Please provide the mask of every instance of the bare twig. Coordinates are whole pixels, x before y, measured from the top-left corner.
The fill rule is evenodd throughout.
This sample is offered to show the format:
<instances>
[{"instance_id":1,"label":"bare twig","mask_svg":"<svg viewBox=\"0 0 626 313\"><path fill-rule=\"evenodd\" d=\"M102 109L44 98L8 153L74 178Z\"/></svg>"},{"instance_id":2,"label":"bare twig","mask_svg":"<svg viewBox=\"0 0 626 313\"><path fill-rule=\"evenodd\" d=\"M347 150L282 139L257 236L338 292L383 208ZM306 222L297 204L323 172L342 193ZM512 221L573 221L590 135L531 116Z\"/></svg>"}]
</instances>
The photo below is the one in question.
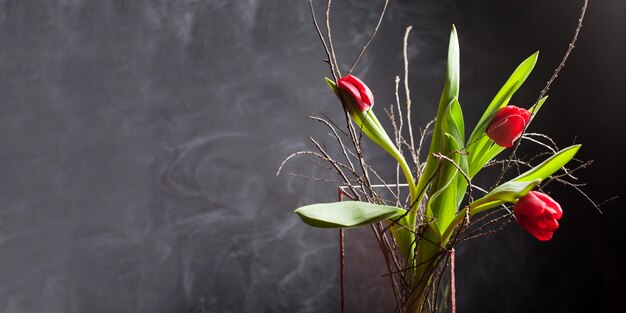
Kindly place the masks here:
<instances>
[{"instance_id":1,"label":"bare twig","mask_svg":"<svg viewBox=\"0 0 626 313\"><path fill-rule=\"evenodd\" d=\"M415 150L416 158L419 158L420 152L421 154L421 149L423 146L424 141L426 137L426 136L431 133L427 129L431 128L434 123L436 119L430 120L421 132L419 143L416 152ZM421 172L420 172L416 174L418 175L416 176L421 176Z\"/></svg>"},{"instance_id":2,"label":"bare twig","mask_svg":"<svg viewBox=\"0 0 626 313\"><path fill-rule=\"evenodd\" d=\"M339 175L340 175L347 185L351 186L350 180L348 179L342 169L339 167L338 162L334 161L328 154L325 150L314 138L310 137L309 138L314 144L320 152L326 159L330 161L330 162L336 170ZM353 189L355 188L350 187L351 190L356 198L359 199L358 193Z\"/></svg>"},{"instance_id":3,"label":"bare twig","mask_svg":"<svg viewBox=\"0 0 626 313\"><path fill-rule=\"evenodd\" d=\"M342 77L338 64L335 53L335 51L331 34L330 19L330 12L332 0L328 0L327 3L326 16L326 20L327 36L330 48L330 52L332 57L330 61L334 64L335 70L338 77ZM335 83L337 83L337 79L335 76Z\"/></svg>"},{"instance_id":4,"label":"bare twig","mask_svg":"<svg viewBox=\"0 0 626 313\"><path fill-rule=\"evenodd\" d=\"M396 75L395 84L395 91L396 103L398 112L399 120L399 125L400 126L396 127L395 119L392 119L394 126L396 141L396 145L398 150L402 155L402 137L403 121L402 110L400 106L399 91L398 93L400 78ZM400 167L399 162L396 166L396 185L399 186L400 182ZM400 191L398 187L397 193L400 195ZM399 198L398 203L399 205ZM410 123L409 126L410 128Z\"/></svg>"},{"instance_id":5,"label":"bare twig","mask_svg":"<svg viewBox=\"0 0 626 313\"><path fill-rule=\"evenodd\" d=\"M312 0L309 0L309 2L313 23L319 37L323 45L325 52L327 56L327 60L330 67L331 72L335 80L336 83L338 79L338 77L335 68L334 62L332 56L331 58L331 53L325 41L315 15L315 13L313 5Z\"/></svg>"},{"instance_id":6,"label":"bare twig","mask_svg":"<svg viewBox=\"0 0 626 313\"><path fill-rule=\"evenodd\" d=\"M555 150L559 150L557 145L552 138L544 134L540 133L530 133L528 132L523 135L525 136L538 137L543 138L549 141L551 145L551 147Z\"/></svg>"},{"instance_id":7,"label":"bare twig","mask_svg":"<svg viewBox=\"0 0 626 313\"><path fill-rule=\"evenodd\" d=\"M284 159L281 163L276 173L276 176L279 176L282 170L282 169L286 163L288 161L292 158L299 155L308 154L312 154L321 158L323 158L324 157L319 154L314 152L308 151L300 151L293 153Z\"/></svg>"},{"instance_id":8,"label":"bare twig","mask_svg":"<svg viewBox=\"0 0 626 313\"><path fill-rule=\"evenodd\" d=\"M464 177L468 184L468 186L471 186L471 180L468 175L468 174L464 172L458 164L453 160L447 156L439 153L433 153L433 157L438 159L442 159L447 161L451 163Z\"/></svg>"},{"instance_id":9,"label":"bare twig","mask_svg":"<svg viewBox=\"0 0 626 313\"><path fill-rule=\"evenodd\" d=\"M366 50L372 41L376 34L379 28L385 14L389 1L390 0L385 0L385 2L381 13L378 22L368 40L361 50L357 57L350 68L348 72L349 75L355 67L358 62L364 54Z\"/></svg>"},{"instance_id":10,"label":"bare twig","mask_svg":"<svg viewBox=\"0 0 626 313\"><path fill-rule=\"evenodd\" d=\"M553 74L548 81L540 93L535 103L536 104L544 97L549 90L552 84L558 76L558 75L563 68L570 54L574 48L580 31L582 28L584 19L588 5L588 0L584 0L581 11L577 26L574 33L573 37L569 44L568 48L560 63L555 70ZM504 169L501 173L496 182L494 186L498 185L510 167L510 162L515 158L515 154L517 151L522 140L518 140L515 145ZM531 112L531 121L536 113L536 109ZM527 123L522 133L523 135L530 124Z\"/></svg>"},{"instance_id":11,"label":"bare twig","mask_svg":"<svg viewBox=\"0 0 626 313\"><path fill-rule=\"evenodd\" d=\"M533 138L530 136L525 135L521 137L522 139L530 141L542 146L550 150L550 152L554 153L558 152L555 149L548 145L538 140Z\"/></svg>"},{"instance_id":12,"label":"bare twig","mask_svg":"<svg viewBox=\"0 0 626 313\"><path fill-rule=\"evenodd\" d=\"M451 313L456 313L456 287L455 266L455 249L451 247L450 254L450 281L451 303Z\"/></svg>"},{"instance_id":13,"label":"bare twig","mask_svg":"<svg viewBox=\"0 0 626 313\"><path fill-rule=\"evenodd\" d=\"M412 29L412 26L408 26L405 31L403 43L404 74L404 83L406 100L407 118L408 131L409 135L409 140L411 151L415 152L414 138L413 133L411 115L411 105L412 103L410 94L409 81L408 77L409 77L408 47L408 40L409 34ZM416 166L419 167L419 155L413 154L413 160Z\"/></svg>"},{"instance_id":14,"label":"bare twig","mask_svg":"<svg viewBox=\"0 0 626 313\"><path fill-rule=\"evenodd\" d=\"M343 182L334 179L330 179L318 177L309 176L301 174L290 172L289 175L296 177L302 178L315 181L320 181L333 183L338 184L342 184Z\"/></svg>"},{"instance_id":15,"label":"bare twig","mask_svg":"<svg viewBox=\"0 0 626 313\"><path fill-rule=\"evenodd\" d=\"M350 166L350 168L354 173L355 169L354 166L352 162L347 153L346 148L343 142L333 126L331 125L329 121L326 120L319 117L314 116L310 116L307 118L318 121L326 125L333 133L334 137L338 142L340 147L341 147L343 154Z\"/></svg>"}]
</instances>

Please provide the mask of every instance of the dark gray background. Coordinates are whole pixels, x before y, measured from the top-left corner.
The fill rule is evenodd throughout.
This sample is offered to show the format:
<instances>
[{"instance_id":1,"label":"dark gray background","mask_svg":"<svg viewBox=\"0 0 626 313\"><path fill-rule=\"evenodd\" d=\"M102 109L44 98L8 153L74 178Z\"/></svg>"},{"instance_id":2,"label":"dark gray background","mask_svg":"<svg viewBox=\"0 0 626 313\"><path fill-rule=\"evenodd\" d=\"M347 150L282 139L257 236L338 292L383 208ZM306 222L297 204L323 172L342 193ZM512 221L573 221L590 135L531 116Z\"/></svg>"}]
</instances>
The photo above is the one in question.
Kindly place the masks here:
<instances>
[{"instance_id":1,"label":"dark gray background","mask_svg":"<svg viewBox=\"0 0 626 313\"><path fill-rule=\"evenodd\" d=\"M307 135L325 138L325 130L305 116L322 113L341 121L340 105L321 80L329 72L321 60L324 55L311 24L306 0L170 1L0 0L0 313L137 312L338 312L338 282L335 232L308 228L291 211L299 205L335 200L334 186L285 175L273 176L281 160L290 153L309 147ZM575 26L581 1L393 1L377 38L355 72L375 90L378 111L393 101L394 76L402 73L401 42L404 28L411 24L411 81L416 127L432 119L442 83L449 26L455 22L460 34L462 74L461 101L470 126L517 64L536 50L542 50L537 68L513 102L526 107L533 101L565 51ZM584 309L595 312L614 312L624 309L624 201L620 199L606 205L602 216L572 189L552 188L566 213L553 241L541 244L513 223L497 235L465 244L458 253L459 312L568 312ZM562 147L576 141L584 144L580 156L597 163L579 176L591 184L585 189L596 201L623 194L624 164L624 2L619 0L592 1L579 43L531 130L549 132ZM333 13L335 44L343 68L349 65L375 23L383 1L336 1ZM321 176L323 171L303 158L289 164L286 171ZM372 147L369 159L383 170L390 169L392 161Z\"/></svg>"}]
</instances>

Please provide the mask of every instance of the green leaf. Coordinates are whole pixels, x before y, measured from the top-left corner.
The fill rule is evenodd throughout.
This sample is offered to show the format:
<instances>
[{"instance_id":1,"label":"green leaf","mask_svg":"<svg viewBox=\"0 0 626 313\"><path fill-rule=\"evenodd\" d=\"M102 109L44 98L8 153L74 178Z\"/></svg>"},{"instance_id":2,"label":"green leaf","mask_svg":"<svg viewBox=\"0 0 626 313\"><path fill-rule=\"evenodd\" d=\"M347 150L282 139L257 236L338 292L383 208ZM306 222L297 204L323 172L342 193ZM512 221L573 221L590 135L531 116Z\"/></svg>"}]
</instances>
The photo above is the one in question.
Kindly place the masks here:
<instances>
[{"instance_id":1,"label":"green leaf","mask_svg":"<svg viewBox=\"0 0 626 313\"><path fill-rule=\"evenodd\" d=\"M482 166L478 167L474 163L479 162L482 157L478 152L484 149L485 145L490 143L491 140L484 134L494 114L501 108L507 105L511 98L531 73L537 61L538 56L538 52L536 52L520 64L500 90L491 102L474 129L467 143L468 148L470 168L482 168Z\"/></svg>"},{"instance_id":2,"label":"green leaf","mask_svg":"<svg viewBox=\"0 0 626 313\"><path fill-rule=\"evenodd\" d=\"M497 187L482 198L477 200L470 204L470 213L474 214L499 205L499 204L484 206L484 204L497 200L507 202L515 202L542 181L560 169L572 159L580 148L580 145L574 145L561 150L543 162L515 178Z\"/></svg>"},{"instance_id":3,"label":"green leaf","mask_svg":"<svg viewBox=\"0 0 626 313\"><path fill-rule=\"evenodd\" d=\"M438 229L446 229L449 224L455 216L457 208L456 199L457 198L456 177L457 171L449 171L453 175L448 180L444 181L444 184L430 196L428 203L428 212L432 212L431 214L436 218L435 223ZM441 162L449 162L445 160Z\"/></svg>"},{"instance_id":4,"label":"green leaf","mask_svg":"<svg viewBox=\"0 0 626 313\"><path fill-rule=\"evenodd\" d=\"M529 109L529 112L531 112L531 118L532 118L534 118L534 117L543 105L548 98L548 96L544 96L546 97L541 98L538 102ZM528 122L530 123L532 120L532 119Z\"/></svg>"},{"instance_id":5,"label":"green leaf","mask_svg":"<svg viewBox=\"0 0 626 313\"><path fill-rule=\"evenodd\" d=\"M470 204L470 214L475 214L494 207L506 202L516 203L519 198L524 196L543 180L537 177L536 179L522 182L510 181L503 184L494 189L482 198L475 201Z\"/></svg>"},{"instance_id":6,"label":"green leaf","mask_svg":"<svg viewBox=\"0 0 626 313\"><path fill-rule=\"evenodd\" d=\"M457 146L461 146L465 142L464 127L464 122L463 115L460 104L456 96L448 105L444 115L444 119L442 123L442 132L450 134L454 138L457 143Z\"/></svg>"},{"instance_id":7,"label":"green leaf","mask_svg":"<svg viewBox=\"0 0 626 313\"><path fill-rule=\"evenodd\" d=\"M323 228L347 228L367 225L382 221L400 217L406 213L406 210L396 207L380 205L357 201L341 201L343 202L324 203L314 204L301 207L295 210L295 211L306 224L316 227Z\"/></svg>"},{"instance_id":8,"label":"green leaf","mask_svg":"<svg viewBox=\"0 0 626 313\"><path fill-rule=\"evenodd\" d=\"M334 81L330 79L327 77L325 77L325 81L334 93L339 97L339 95L337 87Z\"/></svg>"},{"instance_id":9,"label":"green leaf","mask_svg":"<svg viewBox=\"0 0 626 313\"><path fill-rule=\"evenodd\" d=\"M486 144L485 144L480 152L475 152L475 157L474 161L471 166L469 174L471 178L477 173L490 161L506 149L496 144L490 139L488 139ZM534 117L538 111L544 104L548 97L547 96L539 100L537 104L532 106L529 111L533 113L532 117L534 120ZM529 124L532 122L532 118L528 123Z\"/></svg>"},{"instance_id":10,"label":"green leaf","mask_svg":"<svg viewBox=\"0 0 626 313\"><path fill-rule=\"evenodd\" d=\"M515 203L518 199L526 194L542 181L560 169L572 159L582 145L573 145L558 152L540 164L515 178L499 186L483 197L473 202L469 206L471 215L496 207L507 202ZM462 210L454 218L445 230L443 236L444 243L448 240L450 235L454 229L463 219L466 211Z\"/></svg>"},{"instance_id":11,"label":"green leaf","mask_svg":"<svg viewBox=\"0 0 626 313\"><path fill-rule=\"evenodd\" d=\"M581 145L574 145L561 150L540 164L526 172L511 180L517 182L522 182L531 181L537 179L544 179L548 177L560 169L570 161L580 149Z\"/></svg>"},{"instance_id":12,"label":"green leaf","mask_svg":"<svg viewBox=\"0 0 626 313\"><path fill-rule=\"evenodd\" d=\"M436 223L439 229L445 229L455 216L458 207L464 196L467 183L463 175L459 173L459 167L465 174L467 171L467 162L466 155L461 152L463 148L464 138L464 127L463 116L460 104L456 98L447 106L442 123L442 131L444 131L444 137L441 141L440 152L451 160L441 160L440 170L437 176L434 180L429 191L430 197L428 204L429 211L436 219Z\"/></svg>"},{"instance_id":13,"label":"green leaf","mask_svg":"<svg viewBox=\"0 0 626 313\"><path fill-rule=\"evenodd\" d=\"M446 79L443 91L441 95L434 128L426 164L415 189L419 192L426 190L431 179L438 167L439 160L434 157L433 154L444 152L445 148L442 148L442 141L446 140L444 128L442 125L451 103L457 99L459 95L460 77L460 67L459 46L456 28L453 26L451 31L448 52ZM460 116L451 117L462 124L462 113L459 120L456 119ZM424 194L423 192L416 203L419 203ZM455 138L459 134L450 134ZM443 186L449 182L444 180ZM433 193L437 191L436 189L429 192ZM455 111L452 115L456 115ZM458 111L460 112L460 106Z\"/></svg>"}]
</instances>

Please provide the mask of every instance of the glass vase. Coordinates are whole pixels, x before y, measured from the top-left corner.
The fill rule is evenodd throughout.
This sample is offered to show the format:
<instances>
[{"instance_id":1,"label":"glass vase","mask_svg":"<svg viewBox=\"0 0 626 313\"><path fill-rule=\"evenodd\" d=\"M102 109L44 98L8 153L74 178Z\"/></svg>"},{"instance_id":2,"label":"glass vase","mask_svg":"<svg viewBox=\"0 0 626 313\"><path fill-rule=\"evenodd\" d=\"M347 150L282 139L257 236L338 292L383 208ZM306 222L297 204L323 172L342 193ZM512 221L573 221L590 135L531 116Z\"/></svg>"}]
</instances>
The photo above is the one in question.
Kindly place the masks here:
<instances>
[{"instance_id":1,"label":"glass vase","mask_svg":"<svg viewBox=\"0 0 626 313\"><path fill-rule=\"evenodd\" d=\"M393 240L387 222L360 227L339 230L339 234L341 313L378 312L428 313L435 312L446 313L455 311L454 252L448 253L445 260L435 267L431 276L429 286L421 305L416 305L416 297L414 292L412 297L411 283L400 278L400 271L411 272L402 265L398 266L390 256L391 251L384 248L381 238L383 233L388 242ZM381 198L392 199L400 198L408 193L408 187L404 185L372 186L372 188ZM350 195L350 187L342 186L338 190L339 201L355 200ZM352 188L361 188L354 185Z\"/></svg>"}]
</instances>

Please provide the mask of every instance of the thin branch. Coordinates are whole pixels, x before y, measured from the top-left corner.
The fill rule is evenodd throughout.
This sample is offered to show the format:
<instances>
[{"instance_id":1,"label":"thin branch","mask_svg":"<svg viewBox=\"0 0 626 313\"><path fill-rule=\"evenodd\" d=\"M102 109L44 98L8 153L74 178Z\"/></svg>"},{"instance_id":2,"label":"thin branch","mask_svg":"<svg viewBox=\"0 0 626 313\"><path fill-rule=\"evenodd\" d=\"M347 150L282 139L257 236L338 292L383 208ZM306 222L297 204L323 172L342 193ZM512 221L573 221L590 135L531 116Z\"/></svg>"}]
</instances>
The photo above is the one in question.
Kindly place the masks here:
<instances>
[{"instance_id":1,"label":"thin branch","mask_svg":"<svg viewBox=\"0 0 626 313\"><path fill-rule=\"evenodd\" d=\"M337 172L342 178L349 187L353 193L356 198L359 199L358 193L351 186L350 180L348 179L343 171L337 164L338 162L334 161L317 141L311 137L308 138L315 144L315 145L322 155L331 162L330 162L336 170Z\"/></svg>"},{"instance_id":2,"label":"thin branch","mask_svg":"<svg viewBox=\"0 0 626 313\"><path fill-rule=\"evenodd\" d=\"M588 5L588 0L584 0L577 26L574 33L573 37L569 44L568 48L560 63L549 80L544 87L540 93L536 101L535 100L535 105L544 97L549 90L551 86L564 66L570 54L574 48L580 31L582 28L584 19ZM510 167L510 161L514 158L517 151L522 140L518 140L515 145L512 152L510 157L504 169L501 173L494 186L498 185ZM532 111L530 119L532 120L537 111L535 110ZM526 124L524 129L522 135L525 133L527 128L528 128L529 124Z\"/></svg>"},{"instance_id":3,"label":"thin branch","mask_svg":"<svg viewBox=\"0 0 626 313\"><path fill-rule=\"evenodd\" d=\"M312 0L309 0L310 9L313 22L314 26L321 41L323 45L325 52L327 56L327 62L330 66L330 69L333 76L335 80L336 83L338 79L335 69L335 67L333 61L331 57L331 53L325 41L318 23L316 18Z\"/></svg>"},{"instance_id":4,"label":"thin branch","mask_svg":"<svg viewBox=\"0 0 626 313\"><path fill-rule=\"evenodd\" d=\"M289 175L292 176L306 179L316 181L328 182L338 184L342 184L343 182L337 180L324 178L318 177L309 176L301 174L290 172Z\"/></svg>"},{"instance_id":5,"label":"thin branch","mask_svg":"<svg viewBox=\"0 0 626 313\"><path fill-rule=\"evenodd\" d=\"M293 153L284 159L281 163L276 173L276 176L279 176L282 170L282 169L286 163L288 161L292 158L299 155L308 154L312 154L321 158L323 158L324 157L319 154L311 151L300 151Z\"/></svg>"},{"instance_id":6,"label":"thin branch","mask_svg":"<svg viewBox=\"0 0 626 313\"><path fill-rule=\"evenodd\" d=\"M556 154L557 152L555 149L548 145L538 140L526 135L523 135L521 138L535 143L544 147L551 151L552 153Z\"/></svg>"},{"instance_id":7,"label":"thin branch","mask_svg":"<svg viewBox=\"0 0 626 313\"><path fill-rule=\"evenodd\" d=\"M340 77L342 76L338 64L335 53L335 51L331 34L330 19L330 12L332 0L328 0L327 4L326 15L326 19L327 37L329 42L330 50L332 58L331 58L330 62L333 62L337 76ZM337 77L335 77L335 83L337 83Z\"/></svg>"},{"instance_id":8,"label":"thin branch","mask_svg":"<svg viewBox=\"0 0 626 313\"><path fill-rule=\"evenodd\" d=\"M364 53L372 41L378 30L380 26L386 11L389 1L390 0L385 0L385 3L377 24L365 45L362 48L360 52L350 68L348 72L349 75L355 67L358 62L364 54Z\"/></svg>"},{"instance_id":9,"label":"thin branch","mask_svg":"<svg viewBox=\"0 0 626 313\"><path fill-rule=\"evenodd\" d=\"M399 125L396 129L395 119L391 119L394 125L394 127L396 138L396 145L398 150L401 155L402 153L402 138L403 120L402 111L400 105L399 92L399 84L400 80L399 76L396 76L395 83L395 96L399 119ZM399 162L396 166L396 185L399 186L400 182L400 167ZM400 196L400 189L398 188L397 192ZM400 200L398 196L398 205ZM409 126L410 128L410 123Z\"/></svg>"},{"instance_id":10,"label":"thin branch","mask_svg":"<svg viewBox=\"0 0 626 313\"><path fill-rule=\"evenodd\" d=\"M442 154L438 153L433 153L433 157L439 159L443 159L451 163L464 177L468 184L468 186L471 186L471 180L467 173L464 172L461 168L455 161L448 157Z\"/></svg>"},{"instance_id":11,"label":"thin branch","mask_svg":"<svg viewBox=\"0 0 626 313\"><path fill-rule=\"evenodd\" d=\"M352 171L355 171L354 165L349 157L344 144L340 137L333 126L326 120L319 117L313 116L308 116L310 119L318 121L326 125L333 133L334 137L338 142L342 150L344 156L348 162Z\"/></svg>"},{"instance_id":12,"label":"thin branch","mask_svg":"<svg viewBox=\"0 0 626 313\"><path fill-rule=\"evenodd\" d=\"M544 134L540 133L528 133L528 132L524 134L524 136L539 137L543 138L549 141L552 146L553 149L558 150L559 150L557 145L554 140L550 137Z\"/></svg>"},{"instance_id":13,"label":"thin branch","mask_svg":"<svg viewBox=\"0 0 626 313\"><path fill-rule=\"evenodd\" d=\"M451 303L451 313L456 313L456 285L455 264L455 250L453 247L450 252L450 281Z\"/></svg>"},{"instance_id":14,"label":"thin branch","mask_svg":"<svg viewBox=\"0 0 626 313\"><path fill-rule=\"evenodd\" d=\"M404 73L404 83L406 100L407 116L407 120L409 136L409 141L412 151L415 151L414 139L412 126L411 115L411 105L412 103L410 94L409 81L408 77L409 77L408 47L408 40L409 34L412 29L412 26L408 26L405 32L403 44ZM414 156L414 162L417 167L419 167L419 156Z\"/></svg>"},{"instance_id":15,"label":"thin branch","mask_svg":"<svg viewBox=\"0 0 626 313\"><path fill-rule=\"evenodd\" d=\"M416 158L419 158L420 153L423 146L424 141L427 135L431 133L427 130L433 125L436 120L437 119L432 119L434 120L429 121L422 131L421 129L421 132L420 139L417 150L416 152L415 150ZM416 176L421 176L421 171L420 173L416 173L419 174Z\"/></svg>"}]
</instances>

